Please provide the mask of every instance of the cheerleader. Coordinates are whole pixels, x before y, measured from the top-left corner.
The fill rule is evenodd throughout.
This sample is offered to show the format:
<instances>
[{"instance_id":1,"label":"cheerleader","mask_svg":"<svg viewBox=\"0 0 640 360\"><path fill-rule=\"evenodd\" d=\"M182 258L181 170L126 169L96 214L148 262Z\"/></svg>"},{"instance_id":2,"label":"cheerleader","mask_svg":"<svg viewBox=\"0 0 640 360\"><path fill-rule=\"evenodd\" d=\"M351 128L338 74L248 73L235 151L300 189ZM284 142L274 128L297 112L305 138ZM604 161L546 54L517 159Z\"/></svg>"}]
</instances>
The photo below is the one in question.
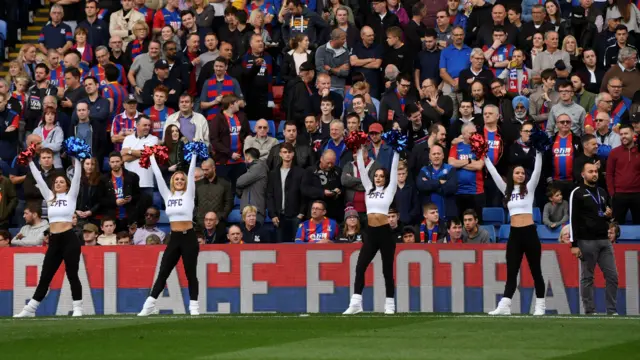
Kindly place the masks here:
<instances>
[{"instance_id":1,"label":"cheerleader","mask_svg":"<svg viewBox=\"0 0 640 360\"><path fill-rule=\"evenodd\" d=\"M367 232L357 261L354 291L348 309L342 314L347 315L356 314L362 312L362 293L364 288L365 272L378 251L381 252L386 291L385 314L395 314L395 285L393 276L396 242L389 223L389 209L393 201L397 188L397 177L399 158L399 154L395 151L392 163L391 173L384 169L378 169L374 174L373 184L368 177L368 173L364 163L363 150L361 147L357 153L357 166L365 193L365 203L367 211L368 223Z\"/></svg>"},{"instance_id":2,"label":"cheerleader","mask_svg":"<svg viewBox=\"0 0 640 360\"><path fill-rule=\"evenodd\" d=\"M516 166L510 170L505 183L489 159L485 159L485 164L498 189L505 195L504 199L510 214L510 232L506 250L507 278L503 296L495 310L488 313L492 315L511 315L511 300L516 289L518 275L523 255L526 255L535 286L536 298L534 316L544 315L546 310L545 299L545 285L541 270L541 245L533 219L533 204L535 192L541 172L542 162L542 153L536 152L534 169L531 178L527 180L524 167Z\"/></svg>"},{"instance_id":3,"label":"cheerleader","mask_svg":"<svg viewBox=\"0 0 640 360\"><path fill-rule=\"evenodd\" d=\"M53 192L49 189L39 170L30 158L29 167L42 196L46 201L48 210L49 228L49 243L42 266L41 276L33 297L20 313L14 316L18 318L25 317L34 317L37 309L47 293L50 284L60 265L64 260L66 273L71 289L73 301L73 317L83 316L82 295L82 287L78 274L81 251L81 240L75 232L72 223L75 212L82 172L81 162L73 157L74 167L74 175L71 182L63 175L55 177L53 184Z\"/></svg>"},{"instance_id":4,"label":"cheerleader","mask_svg":"<svg viewBox=\"0 0 640 360\"><path fill-rule=\"evenodd\" d=\"M165 287L167 279L181 257L182 257L188 284L190 298L189 311L191 315L199 315L198 291L197 265L199 246L196 234L193 228L193 218L195 198L195 179L196 155L193 153L187 176L181 171L176 171L170 178L170 190L167 187L160 169L153 154L150 158L150 163L158 185L159 191L165 203L166 213L170 221L171 237L161 261L161 266L155 283L138 316L148 316L160 312L156 307L156 300Z\"/></svg>"}]
</instances>

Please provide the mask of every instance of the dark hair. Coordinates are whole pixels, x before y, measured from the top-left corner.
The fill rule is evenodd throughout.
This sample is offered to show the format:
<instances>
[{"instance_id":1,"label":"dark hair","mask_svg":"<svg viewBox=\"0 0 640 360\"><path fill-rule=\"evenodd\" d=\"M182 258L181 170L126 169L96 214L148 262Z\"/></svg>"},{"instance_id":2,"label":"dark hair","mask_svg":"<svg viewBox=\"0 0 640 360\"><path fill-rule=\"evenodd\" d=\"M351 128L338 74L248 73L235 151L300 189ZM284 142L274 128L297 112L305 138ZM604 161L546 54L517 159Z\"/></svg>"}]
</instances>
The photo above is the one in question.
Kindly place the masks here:
<instances>
[{"instance_id":1,"label":"dark hair","mask_svg":"<svg viewBox=\"0 0 640 360\"><path fill-rule=\"evenodd\" d=\"M224 13L225 16L230 15L234 15L236 14L238 10L235 7L231 6L227 6L229 7L225 8Z\"/></svg>"},{"instance_id":2,"label":"dark hair","mask_svg":"<svg viewBox=\"0 0 640 360\"><path fill-rule=\"evenodd\" d=\"M423 206L423 211L425 212L431 210L438 210L438 208L436 204L431 202L427 203Z\"/></svg>"},{"instance_id":3,"label":"dark hair","mask_svg":"<svg viewBox=\"0 0 640 360\"><path fill-rule=\"evenodd\" d=\"M347 121L350 118L354 118L358 119L358 122L360 122L360 118L358 114L357 116L357 113L353 112L351 112L347 114L345 118Z\"/></svg>"},{"instance_id":4,"label":"dark hair","mask_svg":"<svg viewBox=\"0 0 640 360\"><path fill-rule=\"evenodd\" d=\"M237 11L235 15L239 23L244 25L245 23L246 25L248 17L247 12L243 11Z\"/></svg>"},{"instance_id":5,"label":"dark hair","mask_svg":"<svg viewBox=\"0 0 640 360\"><path fill-rule=\"evenodd\" d=\"M626 128L626 129L630 129L633 133L634 130L632 125L627 123L624 123L620 125L619 130L619 131Z\"/></svg>"},{"instance_id":6,"label":"dark hair","mask_svg":"<svg viewBox=\"0 0 640 360\"><path fill-rule=\"evenodd\" d=\"M104 71L106 79L110 82L114 82L118 80L119 73L120 73L117 67L111 64L108 64L104 66Z\"/></svg>"},{"instance_id":7,"label":"dark hair","mask_svg":"<svg viewBox=\"0 0 640 360\"><path fill-rule=\"evenodd\" d=\"M180 19L186 15L191 15L195 18L196 17L194 11L190 9L186 10L182 10L180 13Z\"/></svg>"},{"instance_id":8,"label":"dark hair","mask_svg":"<svg viewBox=\"0 0 640 360\"><path fill-rule=\"evenodd\" d=\"M228 66L228 60L225 58L221 56L217 57L214 61L214 63L217 62L223 63L226 66Z\"/></svg>"},{"instance_id":9,"label":"dark hair","mask_svg":"<svg viewBox=\"0 0 640 360\"><path fill-rule=\"evenodd\" d=\"M287 121L285 124L284 128L285 130L288 126L292 126L296 128L297 130L297 124L293 121Z\"/></svg>"},{"instance_id":10,"label":"dark hair","mask_svg":"<svg viewBox=\"0 0 640 360\"><path fill-rule=\"evenodd\" d=\"M517 164L509 168L508 174L506 178L507 188L506 186L505 196L503 202L505 206L511 199L512 195L515 185L513 178L513 174L515 169L519 167L524 169L524 166ZM523 183L519 185L520 189L519 190L519 195L523 198L528 194L527 185L529 180L525 175L525 179Z\"/></svg>"},{"instance_id":11,"label":"dark hair","mask_svg":"<svg viewBox=\"0 0 640 360\"><path fill-rule=\"evenodd\" d=\"M437 38L437 32L432 28L427 28L425 31L425 37L430 37Z\"/></svg>"},{"instance_id":12,"label":"dark hair","mask_svg":"<svg viewBox=\"0 0 640 360\"><path fill-rule=\"evenodd\" d=\"M82 178L83 182L86 178L86 181L89 185L94 186L98 185L100 182L100 177L101 175L99 166L98 162L96 158L88 158L83 160L82 161ZM93 161L95 165L95 168L92 174L88 177L86 175L84 168L84 163L87 161Z\"/></svg>"},{"instance_id":13,"label":"dark hair","mask_svg":"<svg viewBox=\"0 0 640 360\"><path fill-rule=\"evenodd\" d=\"M363 73L358 71L353 73L352 72L351 78L352 84L356 84L358 82L362 81L366 82L366 79Z\"/></svg>"},{"instance_id":14,"label":"dark hair","mask_svg":"<svg viewBox=\"0 0 640 360\"><path fill-rule=\"evenodd\" d=\"M321 98L321 103L324 102L329 102L333 105L332 99L328 96L325 96Z\"/></svg>"},{"instance_id":15,"label":"dark hair","mask_svg":"<svg viewBox=\"0 0 640 360\"><path fill-rule=\"evenodd\" d=\"M542 79L557 79L557 74L556 74L555 70L550 68L551 69L546 69L541 72L541 75L540 75Z\"/></svg>"},{"instance_id":16,"label":"dark hair","mask_svg":"<svg viewBox=\"0 0 640 360\"><path fill-rule=\"evenodd\" d=\"M259 160L260 158L260 153L258 149L251 147L244 151L245 155L247 155L251 156L251 158L255 160Z\"/></svg>"},{"instance_id":17,"label":"dark hair","mask_svg":"<svg viewBox=\"0 0 640 360\"><path fill-rule=\"evenodd\" d=\"M25 208L25 210L29 210L32 213L34 213L38 215L38 217L41 217L42 215L42 207L39 203L38 205L32 204L28 204Z\"/></svg>"},{"instance_id":18,"label":"dark hair","mask_svg":"<svg viewBox=\"0 0 640 360\"><path fill-rule=\"evenodd\" d=\"M521 14L522 12L522 8L521 4L515 3L507 6L507 13L509 10L513 10L516 14Z\"/></svg>"},{"instance_id":19,"label":"dark hair","mask_svg":"<svg viewBox=\"0 0 640 360\"><path fill-rule=\"evenodd\" d=\"M36 65L35 69L39 69L40 68L44 69L46 74L49 74L50 72L50 70L47 65L43 63L40 63Z\"/></svg>"},{"instance_id":20,"label":"dark hair","mask_svg":"<svg viewBox=\"0 0 640 360\"><path fill-rule=\"evenodd\" d=\"M405 108L405 115L410 116L415 113L418 112L420 112L420 110L416 104L412 103L408 103Z\"/></svg>"},{"instance_id":21,"label":"dark hair","mask_svg":"<svg viewBox=\"0 0 640 360\"><path fill-rule=\"evenodd\" d=\"M569 87L573 88L573 84L568 81L561 81L557 86L558 89L563 88L569 88Z\"/></svg>"},{"instance_id":22,"label":"dark hair","mask_svg":"<svg viewBox=\"0 0 640 360\"><path fill-rule=\"evenodd\" d=\"M321 200L314 200L311 205L313 206L313 204L321 204L324 208L326 212L327 206L327 205L325 201Z\"/></svg>"},{"instance_id":23,"label":"dark hair","mask_svg":"<svg viewBox=\"0 0 640 360\"><path fill-rule=\"evenodd\" d=\"M507 32L504 26L498 25L493 27L493 32L491 33L502 32L506 34Z\"/></svg>"},{"instance_id":24,"label":"dark hair","mask_svg":"<svg viewBox=\"0 0 640 360\"><path fill-rule=\"evenodd\" d=\"M281 150L283 149L288 151L289 152L295 153L295 148L292 143L283 142L280 149Z\"/></svg>"},{"instance_id":25,"label":"dark hair","mask_svg":"<svg viewBox=\"0 0 640 360\"><path fill-rule=\"evenodd\" d=\"M174 147L183 145L180 142L180 140L183 136L178 126L174 124L168 125L164 132L165 135L164 144L167 148L167 153L172 154L174 150ZM174 143L171 136L171 132L173 128L177 128L179 133L178 143Z\"/></svg>"},{"instance_id":26,"label":"dark hair","mask_svg":"<svg viewBox=\"0 0 640 360\"><path fill-rule=\"evenodd\" d=\"M302 7L303 5L303 4L302 0L289 0L288 3L288 4L292 4L296 7Z\"/></svg>"},{"instance_id":27,"label":"dark hair","mask_svg":"<svg viewBox=\"0 0 640 360\"><path fill-rule=\"evenodd\" d=\"M162 46L163 51L166 51L167 47L172 44L174 45L178 45L177 44L176 42L172 40L169 40L165 42Z\"/></svg>"},{"instance_id":28,"label":"dark hair","mask_svg":"<svg viewBox=\"0 0 640 360\"><path fill-rule=\"evenodd\" d=\"M473 216L474 219L477 220L478 220L478 216L474 209L466 209L463 213L463 218L464 220L464 216L468 215Z\"/></svg>"},{"instance_id":29,"label":"dark hair","mask_svg":"<svg viewBox=\"0 0 640 360\"><path fill-rule=\"evenodd\" d=\"M69 73L70 74L75 78L80 78L81 76L80 70L74 67L70 67L70 68L65 69L64 73L65 75Z\"/></svg>"},{"instance_id":30,"label":"dark hair","mask_svg":"<svg viewBox=\"0 0 640 360\"><path fill-rule=\"evenodd\" d=\"M9 243L11 243L12 237L10 232L6 230L2 229L4 230L0 230L0 237L4 238L4 239L9 241Z\"/></svg>"},{"instance_id":31,"label":"dark hair","mask_svg":"<svg viewBox=\"0 0 640 360\"><path fill-rule=\"evenodd\" d=\"M113 152L109 153L109 159L113 157L117 157L121 159L122 161L122 157L121 153L120 153L116 151L111 151Z\"/></svg>"},{"instance_id":32,"label":"dark hair","mask_svg":"<svg viewBox=\"0 0 640 360\"><path fill-rule=\"evenodd\" d=\"M583 145L592 140L596 139L596 136L595 136L591 134L584 134L581 139L581 141Z\"/></svg>"},{"instance_id":33,"label":"dark hair","mask_svg":"<svg viewBox=\"0 0 640 360\"><path fill-rule=\"evenodd\" d=\"M628 30L627 26L623 24L620 24L616 26L615 31L615 32L623 30L624 31L628 32Z\"/></svg>"},{"instance_id":34,"label":"dark hair","mask_svg":"<svg viewBox=\"0 0 640 360\"><path fill-rule=\"evenodd\" d=\"M496 83L500 84L500 86L505 86L505 81L503 79L497 78L495 78L491 80L490 85L492 85Z\"/></svg>"},{"instance_id":35,"label":"dark hair","mask_svg":"<svg viewBox=\"0 0 640 360\"><path fill-rule=\"evenodd\" d=\"M379 168L374 172L374 176L375 178L375 173L379 172L377 171L382 171L384 175L385 179L385 183L383 189L384 191L387 188L390 182L390 178L389 171L385 168ZM376 189L376 187L374 183L369 193L370 194L372 194Z\"/></svg>"},{"instance_id":36,"label":"dark hair","mask_svg":"<svg viewBox=\"0 0 640 360\"><path fill-rule=\"evenodd\" d=\"M84 82L88 80L93 80L96 85L100 83L99 82L97 78L93 76L89 76L91 75L87 76L82 80Z\"/></svg>"},{"instance_id":37,"label":"dark hair","mask_svg":"<svg viewBox=\"0 0 640 360\"><path fill-rule=\"evenodd\" d=\"M116 234L116 239L119 240L125 238L129 238L131 241L131 236L128 231L121 231L117 233Z\"/></svg>"},{"instance_id":38,"label":"dark hair","mask_svg":"<svg viewBox=\"0 0 640 360\"><path fill-rule=\"evenodd\" d=\"M100 224L101 224L102 227L106 222L110 221L114 223L115 226L116 220L112 217L108 216L104 216L106 217L103 217Z\"/></svg>"},{"instance_id":39,"label":"dark hair","mask_svg":"<svg viewBox=\"0 0 640 360\"><path fill-rule=\"evenodd\" d=\"M609 228L614 228L615 230L615 239L617 239L620 237L621 231L620 227L618 223L619 222L613 221L610 223L609 224Z\"/></svg>"},{"instance_id":40,"label":"dark hair","mask_svg":"<svg viewBox=\"0 0 640 360\"><path fill-rule=\"evenodd\" d=\"M53 156L54 154L53 150L52 150L48 148L42 148L40 151L40 155L45 154L47 154Z\"/></svg>"},{"instance_id":41,"label":"dark hair","mask_svg":"<svg viewBox=\"0 0 640 360\"><path fill-rule=\"evenodd\" d=\"M399 85L401 80L404 80L409 82L410 84L412 81L411 77L409 74L405 73L402 73L398 75L396 79L398 85Z\"/></svg>"},{"instance_id":42,"label":"dark hair","mask_svg":"<svg viewBox=\"0 0 640 360\"><path fill-rule=\"evenodd\" d=\"M417 16L425 8L425 4L419 1L412 6L411 11L411 12L413 16Z\"/></svg>"},{"instance_id":43,"label":"dark hair","mask_svg":"<svg viewBox=\"0 0 640 360\"><path fill-rule=\"evenodd\" d=\"M462 223L460 219L456 217L455 217L448 220L447 225L447 229L449 229L453 226L451 225L462 225Z\"/></svg>"},{"instance_id":44,"label":"dark hair","mask_svg":"<svg viewBox=\"0 0 640 360\"><path fill-rule=\"evenodd\" d=\"M553 197L556 193L562 191L559 188L552 186L548 188L546 194L548 198Z\"/></svg>"}]
</instances>

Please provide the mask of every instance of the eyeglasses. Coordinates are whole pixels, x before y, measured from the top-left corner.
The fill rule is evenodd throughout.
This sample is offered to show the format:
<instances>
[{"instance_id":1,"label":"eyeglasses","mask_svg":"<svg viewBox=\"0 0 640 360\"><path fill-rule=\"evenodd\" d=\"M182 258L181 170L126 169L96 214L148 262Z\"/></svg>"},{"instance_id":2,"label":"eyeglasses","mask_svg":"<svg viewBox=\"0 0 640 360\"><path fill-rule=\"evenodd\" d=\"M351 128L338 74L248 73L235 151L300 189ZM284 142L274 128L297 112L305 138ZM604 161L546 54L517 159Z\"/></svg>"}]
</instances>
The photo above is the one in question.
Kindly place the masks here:
<instances>
[{"instance_id":1,"label":"eyeglasses","mask_svg":"<svg viewBox=\"0 0 640 360\"><path fill-rule=\"evenodd\" d=\"M596 119L595 122L597 123L604 122L608 122L608 120L604 119Z\"/></svg>"},{"instance_id":2,"label":"eyeglasses","mask_svg":"<svg viewBox=\"0 0 640 360\"><path fill-rule=\"evenodd\" d=\"M521 110L527 109L523 106L519 105L514 109L523 109Z\"/></svg>"},{"instance_id":3,"label":"eyeglasses","mask_svg":"<svg viewBox=\"0 0 640 360\"><path fill-rule=\"evenodd\" d=\"M268 126L256 126L257 129L268 129Z\"/></svg>"},{"instance_id":4,"label":"eyeglasses","mask_svg":"<svg viewBox=\"0 0 640 360\"><path fill-rule=\"evenodd\" d=\"M402 84L404 83L400 83L397 85L404 87L408 87L412 84L405 84L407 83Z\"/></svg>"},{"instance_id":5,"label":"eyeglasses","mask_svg":"<svg viewBox=\"0 0 640 360\"><path fill-rule=\"evenodd\" d=\"M622 85L618 86L612 85L607 85L613 89L622 89L623 87Z\"/></svg>"},{"instance_id":6,"label":"eyeglasses","mask_svg":"<svg viewBox=\"0 0 640 360\"><path fill-rule=\"evenodd\" d=\"M532 133L532 130L521 130L521 132L526 133Z\"/></svg>"},{"instance_id":7,"label":"eyeglasses","mask_svg":"<svg viewBox=\"0 0 640 360\"><path fill-rule=\"evenodd\" d=\"M558 124L565 125L571 124L571 121L559 121Z\"/></svg>"}]
</instances>

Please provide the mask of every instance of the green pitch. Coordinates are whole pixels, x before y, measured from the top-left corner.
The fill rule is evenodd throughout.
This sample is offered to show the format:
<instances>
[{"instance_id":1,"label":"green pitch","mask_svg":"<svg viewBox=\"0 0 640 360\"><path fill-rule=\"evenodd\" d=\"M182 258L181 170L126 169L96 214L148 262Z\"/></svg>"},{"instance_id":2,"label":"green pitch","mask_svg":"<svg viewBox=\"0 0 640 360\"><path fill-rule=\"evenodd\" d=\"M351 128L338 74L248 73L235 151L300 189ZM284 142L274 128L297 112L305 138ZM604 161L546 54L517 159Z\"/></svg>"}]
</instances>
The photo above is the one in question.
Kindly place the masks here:
<instances>
[{"instance_id":1,"label":"green pitch","mask_svg":"<svg viewBox=\"0 0 640 360\"><path fill-rule=\"evenodd\" d=\"M552 317L536 318L525 316L494 318L479 316L434 315L429 314L385 316L374 314L364 314L353 317L343 317L338 315L220 316L204 315L198 318L183 316L162 316L139 318L129 316L70 318L0 319L0 358L10 360L22 359L37 360L70 359L88 360L105 359L252 359L336 359L343 360L366 359L484 359L495 360L566 359L587 360L638 359L640 352L640 318L615 317Z\"/></svg>"}]
</instances>

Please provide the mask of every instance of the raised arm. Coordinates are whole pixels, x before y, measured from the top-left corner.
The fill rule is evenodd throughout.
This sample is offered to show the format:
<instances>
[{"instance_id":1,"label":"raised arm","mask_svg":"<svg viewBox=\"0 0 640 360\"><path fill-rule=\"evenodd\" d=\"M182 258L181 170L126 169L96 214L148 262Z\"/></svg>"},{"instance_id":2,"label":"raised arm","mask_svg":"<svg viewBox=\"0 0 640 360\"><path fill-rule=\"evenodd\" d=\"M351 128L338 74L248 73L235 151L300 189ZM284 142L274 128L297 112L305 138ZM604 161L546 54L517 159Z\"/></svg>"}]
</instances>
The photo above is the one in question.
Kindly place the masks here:
<instances>
[{"instance_id":1,"label":"raised arm","mask_svg":"<svg viewBox=\"0 0 640 360\"><path fill-rule=\"evenodd\" d=\"M534 192L537 187L541 173L542 165L542 153L541 153L537 151L536 154L534 169L530 179L527 185L527 188L528 192Z\"/></svg>"},{"instance_id":2,"label":"raised arm","mask_svg":"<svg viewBox=\"0 0 640 360\"><path fill-rule=\"evenodd\" d=\"M33 176L36 181L39 190L45 201L51 200L52 195L51 191L42 176L40 171L33 162L31 159L29 162L29 166Z\"/></svg>"},{"instance_id":3,"label":"raised arm","mask_svg":"<svg viewBox=\"0 0 640 360\"><path fill-rule=\"evenodd\" d=\"M159 191L162 197L165 201L171 196L171 192L167 186L160 169L155 159L155 155L150 155L150 161L151 167L155 176Z\"/></svg>"},{"instance_id":4,"label":"raised arm","mask_svg":"<svg viewBox=\"0 0 640 360\"><path fill-rule=\"evenodd\" d=\"M74 157L73 159L74 165L74 174L71 180L71 186L68 193L71 198L75 199L78 197L81 179L82 177L82 165L80 160Z\"/></svg>"},{"instance_id":5,"label":"raised arm","mask_svg":"<svg viewBox=\"0 0 640 360\"><path fill-rule=\"evenodd\" d=\"M397 176L399 161L399 154L398 152L394 152L394 156L392 161L392 165L390 173L390 181L388 187L390 190L391 188L394 194L395 194L398 185L397 184Z\"/></svg>"},{"instance_id":6,"label":"raised arm","mask_svg":"<svg viewBox=\"0 0 640 360\"><path fill-rule=\"evenodd\" d=\"M363 150L364 149L360 148L357 153L357 162L356 160L358 170L362 184L365 190L365 192L369 192L373 188L373 184L369 178L364 162Z\"/></svg>"},{"instance_id":7,"label":"raised arm","mask_svg":"<svg viewBox=\"0 0 640 360\"><path fill-rule=\"evenodd\" d=\"M485 157L486 158L485 163L485 165L496 185L499 190L504 194L506 190L506 184L503 180L499 173L497 171L495 167L489 159Z\"/></svg>"},{"instance_id":8,"label":"raised arm","mask_svg":"<svg viewBox=\"0 0 640 360\"><path fill-rule=\"evenodd\" d=\"M195 154L192 154L192 158L191 159L187 176L187 182L186 197L189 198L194 198L195 196L196 183L195 182L195 172L197 157Z\"/></svg>"}]
</instances>

